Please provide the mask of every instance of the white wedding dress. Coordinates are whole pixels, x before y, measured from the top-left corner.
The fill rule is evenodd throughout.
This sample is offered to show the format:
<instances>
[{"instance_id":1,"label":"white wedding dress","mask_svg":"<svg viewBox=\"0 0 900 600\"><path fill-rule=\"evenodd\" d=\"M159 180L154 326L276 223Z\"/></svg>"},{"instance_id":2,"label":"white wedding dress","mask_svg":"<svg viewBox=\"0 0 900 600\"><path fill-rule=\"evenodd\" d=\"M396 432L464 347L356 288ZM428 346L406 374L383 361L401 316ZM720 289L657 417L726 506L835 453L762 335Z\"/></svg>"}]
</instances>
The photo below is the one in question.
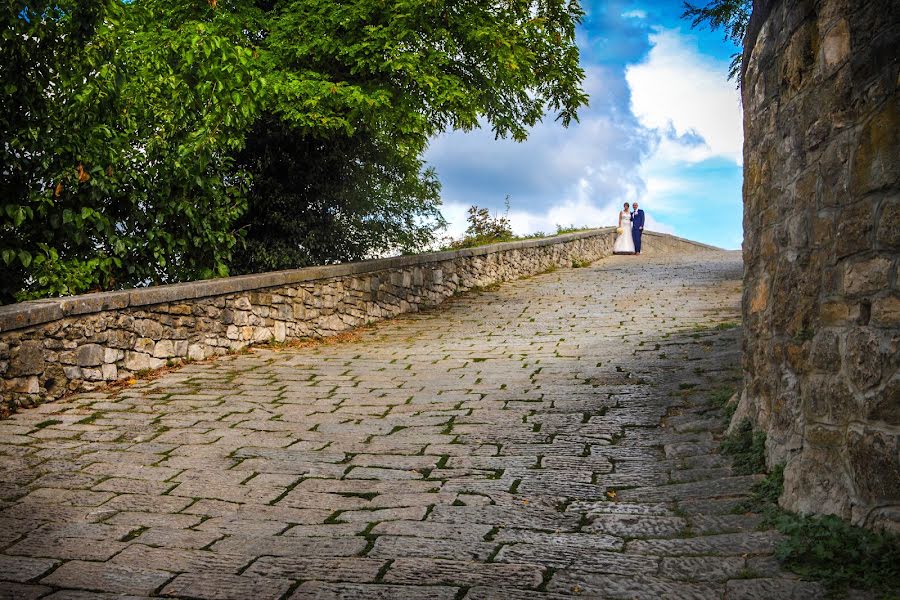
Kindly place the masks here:
<instances>
[{"instance_id":1,"label":"white wedding dress","mask_svg":"<svg viewBox=\"0 0 900 600\"><path fill-rule=\"evenodd\" d=\"M623 231L617 235L613 250L613 254L634 254L635 250L632 234L632 229L631 214L627 211L622 210L619 214L619 229Z\"/></svg>"}]
</instances>

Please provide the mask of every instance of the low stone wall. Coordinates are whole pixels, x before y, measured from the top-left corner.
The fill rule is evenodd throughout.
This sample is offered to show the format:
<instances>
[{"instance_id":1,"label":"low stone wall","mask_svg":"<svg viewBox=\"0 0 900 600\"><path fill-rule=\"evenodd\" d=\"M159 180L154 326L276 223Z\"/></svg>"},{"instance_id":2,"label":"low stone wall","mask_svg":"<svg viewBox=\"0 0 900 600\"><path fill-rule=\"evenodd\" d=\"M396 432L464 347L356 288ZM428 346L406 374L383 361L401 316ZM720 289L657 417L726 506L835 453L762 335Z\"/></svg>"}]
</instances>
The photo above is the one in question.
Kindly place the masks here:
<instances>
[{"instance_id":1,"label":"low stone wall","mask_svg":"<svg viewBox=\"0 0 900 600\"><path fill-rule=\"evenodd\" d=\"M327 336L365 324L435 305L461 291L538 273L553 267L570 267L574 261L593 261L610 254L616 233L610 228L541 239L499 244L476 248L153 287L28 302L0 307L0 412L8 412L77 390L86 390L143 372L186 360L196 360L235 351L255 343ZM646 254L704 250L712 248L668 235L645 233Z\"/></svg>"},{"instance_id":2,"label":"low stone wall","mask_svg":"<svg viewBox=\"0 0 900 600\"><path fill-rule=\"evenodd\" d=\"M769 465L786 463L782 506L798 512L836 514L868 527L900 530L900 211L900 102L897 83L900 72L900 8L895 0L852 2L845 0L755 0L752 32L745 42L745 71L742 82L744 114L744 359L745 387L735 419L752 418L766 434Z\"/></svg>"}]
</instances>

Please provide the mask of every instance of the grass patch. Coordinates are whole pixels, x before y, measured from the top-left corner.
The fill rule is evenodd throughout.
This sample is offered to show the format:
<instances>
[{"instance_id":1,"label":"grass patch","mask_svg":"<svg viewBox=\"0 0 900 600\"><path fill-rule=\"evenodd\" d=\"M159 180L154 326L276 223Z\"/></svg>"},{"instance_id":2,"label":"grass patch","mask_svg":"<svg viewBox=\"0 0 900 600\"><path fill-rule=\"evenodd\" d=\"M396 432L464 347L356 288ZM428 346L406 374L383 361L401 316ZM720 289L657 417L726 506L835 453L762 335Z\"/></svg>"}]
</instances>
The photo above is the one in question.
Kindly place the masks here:
<instances>
[{"instance_id":1,"label":"grass patch","mask_svg":"<svg viewBox=\"0 0 900 600\"><path fill-rule=\"evenodd\" d=\"M753 486L751 492L751 497L735 508L736 513L752 512L764 515L768 524L773 524L779 510L777 503L783 489L783 477L784 465L778 465L769 472L764 479Z\"/></svg>"},{"instance_id":2,"label":"grass patch","mask_svg":"<svg viewBox=\"0 0 900 600\"><path fill-rule=\"evenodd\" d=\"M582 268L590 266L591 262L587 260L577 258L572 260L572 268Z\"/></svg>"},{"instance_id":3,"label":"grass patch","mask_svg":"<svg viewBox=\"0 0 900 600\"><path fill-rule=\"evenodd\" d=\"M343 497L352 498L360 498L365 500L370 501L379 495L378 492L335 492L335 494Z\"/></svg>"},{"instance_id":4,"label":"grass patch","mask_svg":"<svg viewBox=\"0 0 900 600\"><path fill-rule=\"evenodd\" d=\"M713 392L709 398L710 402L717 408L721 408L726 405L735 392L734 388L726 387L719 388Z\"/></svg>"},{"instance_id":5,"label":"grass patch","mask_svg":"<svg viewBox=\"0 0 900 600\"><path fill-rule=\"evenodd\" d=\"M34 427L38 430L55 425L64 423L60 420L54 419L49 419L38 423Z\"/></svg>"},{"instance_id":6,"label":"grass patch","mask_svg":"<svg viewBox=\"0 0 900 600\"><path fill-rule=\"evenodd\" d=\"M851 525L837 516L803 516L787 513L783 513L775 519L775 527L789 538L779 544L776 550L776 556L786 568L803 577L819 580L827 587L832 596L845 593L849 587L860 588L884 594L888 597L900 590L900 537L885 532L877 533Z\"/></svg>"},{"instance_id":7,"label":"grass patch","mask_svg":"<svg viewBox=\"0 0 900 600\"><path fill-rule=\"evenodd\" d=\"M99 419L104 417L104 413L101 411L97 411L86 417L76 422L76 424L84 425L88 424L92 424Z\"/></svg>"},{"instance_id":8,"label":"grass patch","mask_svg":"<svg viewBox=\"0 0 900 600\"><path fill-rule=\"evenodd\" d=\"M723 440L720 447L723 453L733 455L733 467L736 474L741 475L748 475L765 471L765 434L760 432L754 432L750 421L746 419L739 424L735 431Z\"/></svg>"},{"instance_id":9,"label":"grass patch","mask_svg":"<svg viewBox=\"0 0 900 600\"><path fill-rule=\"evenodd\" d=\"M572 225L564 226L557 224L556 227L556 235L561 235L570 233L574 233L590 231L596 228L589 227L579 226Z\"/></svg>"},{"instance_id":10,"label":"grass patch","mask_svg":"<svg viewBox=\"0 0 900 600\"><path fill-rule=\"evenodd\" d=\"M844 597L850 588L867 590L891 599L900 587L900 536L884 532L875 532L851 525L837 516L803 516L782 510L777 503L783 490L784 466L779 464L766 475L765 479L754 485L751 498L737 507L735 512L752 512L764 515L764 524L773 527L787 537L776 546L776 557L785 568L805 579L819 581L826 587L829 597ZM757 439L760 434L750 435Z\"/></svg>"}]
</instances>

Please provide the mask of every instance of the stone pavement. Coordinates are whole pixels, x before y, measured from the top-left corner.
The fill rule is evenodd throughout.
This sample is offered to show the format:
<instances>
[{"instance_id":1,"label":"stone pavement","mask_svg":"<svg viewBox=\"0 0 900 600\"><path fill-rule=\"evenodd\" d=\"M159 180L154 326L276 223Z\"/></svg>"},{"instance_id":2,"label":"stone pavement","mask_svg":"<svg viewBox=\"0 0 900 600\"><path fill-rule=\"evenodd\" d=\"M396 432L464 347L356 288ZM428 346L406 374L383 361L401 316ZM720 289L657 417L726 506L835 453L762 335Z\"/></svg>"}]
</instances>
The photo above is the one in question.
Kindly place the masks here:
<instances>
[{"instance_id":1,"label":"stone pavement","mask_svg":"<svg viewBox=\"0 0 900 600\"><path fill-rule=\"evenodd\" d=\"M503 599L560 598L814 598L823 594L817 584L798 582L780 571L772 555L779 534L759 529L758 516L732 513L758 476L736 476L716 449L723 418L707 399L739 386L739 329L715 326L739 319L741 255L723 252L670 257L612 257L585 268L559 271L459 296L435 311L386 322L342 342L259 350L185 368L114 391L84 394L17 414L0 424L0 598L110 598L169 597L215 599L344 598Z\"/></svg>"}]
</instances>

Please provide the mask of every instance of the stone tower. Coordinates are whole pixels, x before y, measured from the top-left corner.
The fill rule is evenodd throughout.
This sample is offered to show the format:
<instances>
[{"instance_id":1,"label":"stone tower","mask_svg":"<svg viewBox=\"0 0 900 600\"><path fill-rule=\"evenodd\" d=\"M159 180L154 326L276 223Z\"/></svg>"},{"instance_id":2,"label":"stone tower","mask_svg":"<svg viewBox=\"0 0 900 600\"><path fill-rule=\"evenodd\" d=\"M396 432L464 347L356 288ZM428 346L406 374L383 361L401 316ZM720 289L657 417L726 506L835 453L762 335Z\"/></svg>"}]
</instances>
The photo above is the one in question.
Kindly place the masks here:
<instances>
[{"instance_id":1,"label":"stone tower","mask_svg":"<svg viewBox=\"0 0 900 600\"><path fill-rule=\"evenodd\" d=\"M900 4L895 0L757 0L745 45L742 90L744 109L744 260L745 386L736 418L751 417L766 434L769 465L786 463L782 506L798 512L836 514L866 527L900 529L900 284L898 273L900 250L900 79Z\"/></svg>"}]
</instances>

